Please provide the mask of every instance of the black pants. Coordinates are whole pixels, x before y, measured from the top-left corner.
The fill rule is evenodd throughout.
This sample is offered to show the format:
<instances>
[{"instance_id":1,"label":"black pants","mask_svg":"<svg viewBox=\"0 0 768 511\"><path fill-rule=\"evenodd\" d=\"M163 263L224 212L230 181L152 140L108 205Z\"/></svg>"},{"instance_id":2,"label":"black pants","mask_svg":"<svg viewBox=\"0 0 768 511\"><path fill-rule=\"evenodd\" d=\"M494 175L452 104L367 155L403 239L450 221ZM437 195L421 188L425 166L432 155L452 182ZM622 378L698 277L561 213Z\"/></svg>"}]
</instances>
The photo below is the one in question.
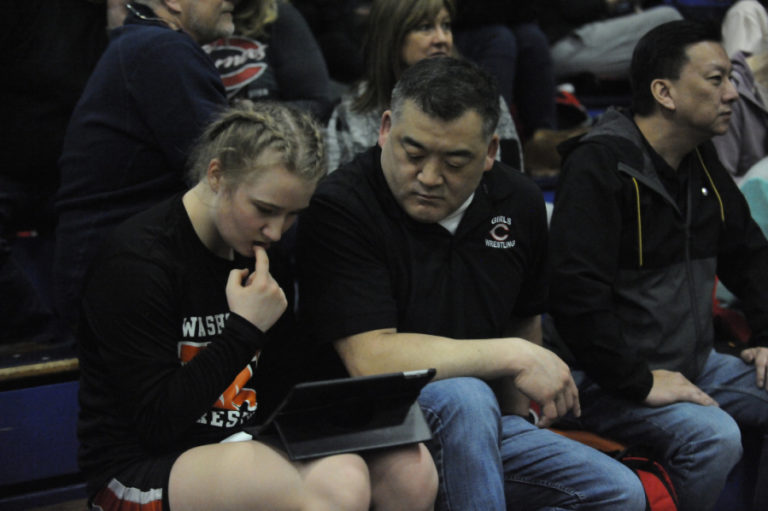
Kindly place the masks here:
<instances>
[{"instance_id":1,"label":"black pants","mask_svg":"<svg viewBox=\"0 0 768 511\"><path fill-rule=\"evenodd\" d=\"M54 190L40 183L21 183L0 175L0 343L33 342L50 342L58 339L60 330L51 306L50 277L52 264L54 216L52 212L52 199ZM35 238L16 239L18 231L34 232Z\"/></svg>"}]
</instances>

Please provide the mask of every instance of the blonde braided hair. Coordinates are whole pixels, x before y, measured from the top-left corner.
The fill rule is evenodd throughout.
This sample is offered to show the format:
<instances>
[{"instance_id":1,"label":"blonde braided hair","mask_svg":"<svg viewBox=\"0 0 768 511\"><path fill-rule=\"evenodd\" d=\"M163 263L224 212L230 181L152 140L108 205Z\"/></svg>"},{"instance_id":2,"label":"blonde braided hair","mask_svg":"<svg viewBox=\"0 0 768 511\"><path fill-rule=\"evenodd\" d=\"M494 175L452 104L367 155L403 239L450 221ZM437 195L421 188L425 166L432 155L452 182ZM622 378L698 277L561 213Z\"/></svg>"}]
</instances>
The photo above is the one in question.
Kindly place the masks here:
<instances>
[{"instance_id":1,"label":"blonde braided hair","mask_svg":"<svg viewBox=\"0 0 768 511\"><path fill-rule=\"evenodd\" d=\"M323 133L317 122L307 113L290 106L274 102L246 102L227 109L209 125L193 148L189 160L189 176L192 186L204 178L211 160L218 159L230 185L236 185L262 169L256 167L256 160L268 150L279 156L279 162L289 171L310 182L317 182L327 173Z\"/></svg>"}]
</instances>

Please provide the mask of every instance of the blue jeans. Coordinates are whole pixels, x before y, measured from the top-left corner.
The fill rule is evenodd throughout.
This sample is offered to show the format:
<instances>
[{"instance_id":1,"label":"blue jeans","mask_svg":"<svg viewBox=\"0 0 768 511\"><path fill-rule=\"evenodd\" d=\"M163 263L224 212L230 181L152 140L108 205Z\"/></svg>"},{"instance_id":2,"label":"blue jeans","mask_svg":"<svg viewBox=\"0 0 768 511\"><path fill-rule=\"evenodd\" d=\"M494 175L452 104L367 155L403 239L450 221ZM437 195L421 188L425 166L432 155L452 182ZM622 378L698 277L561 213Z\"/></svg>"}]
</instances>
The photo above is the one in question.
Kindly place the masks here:
<instances>
[{"instance_id":1,"label":"blue jeans","mask_svg":"<svg viewBox=\"0 0 768 511\"><path fill-rule=\"evenodd\" d=\"M756 387L754 366L745 363L738 358L713 351L695 384L719 403L719 408L681 402L662 407L652 408L607 394L581 371L574 371L574 377L580 389L582 416L579 420L580 426L626 443L651 447L665 464L679 497L681 510L702 511L712 508L724 486L727 476L742 454L740 430L737 423L757 428L763 432L768 431L768 392Z\"/></svg>"},{"instance_id":2,"label":"blue jeans","mask_svg":"<svg viewBox=\"0 0 768 511\"><path fill-rule=\"evenodd\" d=\"M454 511L488 511L509 509L520 510L564 509L571 510L645 510L645 496L641 485L635 474L618 462L591 448L535 426L518 416L501 416L495 396L486 382L473 378L455 378L431 383L422 390L419 402L435 435L428 446L437 466L440 482L436 509Z\"/></svg>"}]
</instances>

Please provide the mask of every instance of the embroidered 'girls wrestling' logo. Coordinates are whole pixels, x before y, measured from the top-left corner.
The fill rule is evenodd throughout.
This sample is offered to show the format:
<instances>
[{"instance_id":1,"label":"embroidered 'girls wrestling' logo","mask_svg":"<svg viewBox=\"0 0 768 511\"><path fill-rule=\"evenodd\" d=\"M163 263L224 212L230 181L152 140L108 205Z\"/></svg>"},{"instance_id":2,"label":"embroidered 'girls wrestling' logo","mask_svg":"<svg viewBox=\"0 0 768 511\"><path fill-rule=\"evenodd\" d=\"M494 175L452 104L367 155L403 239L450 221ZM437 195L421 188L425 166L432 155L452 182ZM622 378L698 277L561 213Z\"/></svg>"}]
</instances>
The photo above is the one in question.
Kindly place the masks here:
<instances>
[{"instance_id":1,"label":"embroidered 'girls wrestling' logo","mask_svg":"<svg viewBox=\"0 0 768 511\"><path fill-rule=\"evenodd\" d=\"M232 37L219 40L213 43L204 46L205 51L210 54L225 86L229 98L233 97L241 89L264 74L268 66L264 61L266 53L267 46L257 41L242 37Z\"/></svg>"},{"instance_id":2,"label":"embroidered 'girls wrestling' logo","mask_svg":"<svg viewBox=\"0 0 768 511\"><path fill-rule=\"evenodd\" d=\"M485 245L491 248L508 249L514 247L517 241L513 239L509 239L511 235L510 231L511 219L505 216L495 216L491 221L492 227L489 233L489 238L485 238Z\"/></svg>"}]
</instances>

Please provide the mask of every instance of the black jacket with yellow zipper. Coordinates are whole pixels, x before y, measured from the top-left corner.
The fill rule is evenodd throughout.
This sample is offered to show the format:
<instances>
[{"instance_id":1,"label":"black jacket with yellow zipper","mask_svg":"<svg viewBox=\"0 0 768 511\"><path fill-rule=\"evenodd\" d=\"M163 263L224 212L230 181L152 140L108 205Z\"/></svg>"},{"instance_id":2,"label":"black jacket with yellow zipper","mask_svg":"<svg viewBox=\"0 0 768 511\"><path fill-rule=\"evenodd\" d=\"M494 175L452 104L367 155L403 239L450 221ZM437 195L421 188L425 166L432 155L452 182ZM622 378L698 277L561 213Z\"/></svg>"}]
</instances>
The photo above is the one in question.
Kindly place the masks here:
<instances>
[{"instance_id":1,"label":"black jacket with yellow zipper","mask_svg":"<svg viewBox=\"0 0 768 511\"><path fill-rule=\"evenodd\" d=\"M676 174L679 179L672 185L656 165L659 161L628 114L613 109L606 112L598 124L587 134L562 145L563 165L550 231L551 283L551 310L557 329L575 358L572 362L587 372L604 390L635 400L644 400L652 385L651 369L666 369L680 372L694 382L713 347L712 294L716 274L743 302L753 334L752 344L768 346L768 242L751 217L746 202L718 159L711 142L704 143L684 158Z\"/></svg>"}]
</instances>

